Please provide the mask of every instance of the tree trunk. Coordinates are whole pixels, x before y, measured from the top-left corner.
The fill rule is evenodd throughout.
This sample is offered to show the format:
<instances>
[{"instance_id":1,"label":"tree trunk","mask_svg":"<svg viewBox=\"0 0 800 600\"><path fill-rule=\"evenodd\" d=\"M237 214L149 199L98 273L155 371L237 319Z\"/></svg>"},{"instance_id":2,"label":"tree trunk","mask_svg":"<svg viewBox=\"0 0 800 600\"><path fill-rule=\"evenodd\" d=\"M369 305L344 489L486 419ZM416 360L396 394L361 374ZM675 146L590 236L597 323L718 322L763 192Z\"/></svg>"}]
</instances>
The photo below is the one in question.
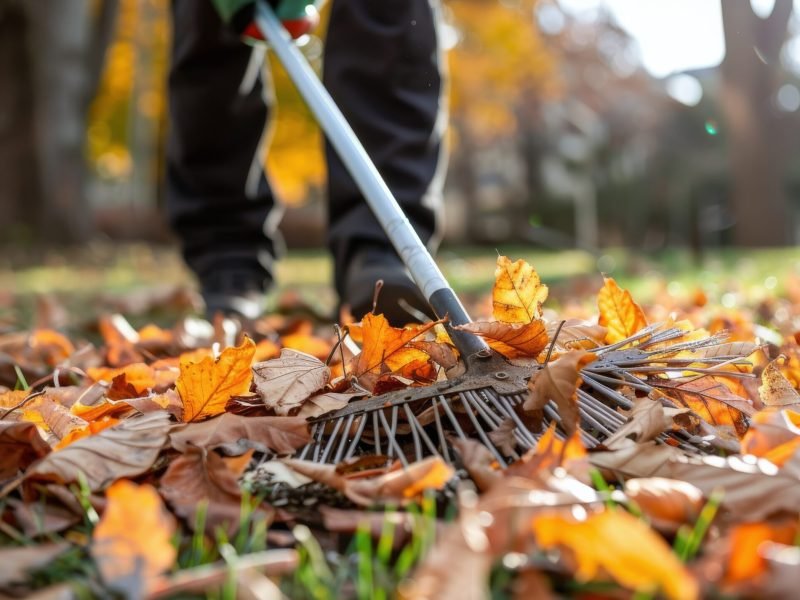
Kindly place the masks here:
<instances>
[{"instance_id":1,"label":"tree trunk","mask_svg":"<svg viewBox=\"0 0 800 600\"><path fill-rule=\"evenodd\" d=\"M732 210L735 221L734 238L737 244L745 246L768 246L787 245L791 243L789 213L784 189L785 147L784 129L774 102L780 71L780 52L784 43L792 10L792 0L776 0L772 14L764 20L754 14L749 2L721 0L726 46L726 54L722 67L722 89L721 102L725 114L730 144L730 162L733 188L731 194Z\"/></svg>"}]
</instances>

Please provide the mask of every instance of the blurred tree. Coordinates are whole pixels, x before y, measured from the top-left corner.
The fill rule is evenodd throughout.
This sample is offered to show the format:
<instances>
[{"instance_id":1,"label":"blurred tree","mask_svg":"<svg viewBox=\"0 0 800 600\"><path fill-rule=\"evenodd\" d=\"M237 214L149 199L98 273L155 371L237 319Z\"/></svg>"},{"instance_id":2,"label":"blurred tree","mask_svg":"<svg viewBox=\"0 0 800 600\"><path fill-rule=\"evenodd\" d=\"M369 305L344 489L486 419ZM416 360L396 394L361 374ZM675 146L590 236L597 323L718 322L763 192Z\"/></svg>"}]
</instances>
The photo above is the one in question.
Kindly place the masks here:
<instances>
[{"instance_id":1,"label":"blurred tree","mask_svg":"<svg viewBox=\"0 0 800 600\"><path fill-rule=\"evenodd\" d=\"M60 242L86 241L93 229L84 186L84 138L87 109L101 69L103 52L113 21L115 2L111 0L1 0L0 5L0 182L0 204L4 215L2 228L5 239L37 239Z\"/></svg>"},{"instance_id":2,"label":"blurred tree","mask_svg":"<svg viewBox=\"0 0 800 600\"><path fill-rule=\"evenodd\" d=\"M776 0L770 15L763 19L754 13L750 2L721 0L721 4L726 46L726 54L722 66L721 104L725 113L731 146L730 153L732 180L732 209L735 221L734 238L736 243L746 246L771 246L791 244L789 211L784 187L786 128L783 122L787 117L776 108L775 98L782 72L780 54L787 37L788 26L793 7L792 0Z\"/></svg>"}]
</instances>

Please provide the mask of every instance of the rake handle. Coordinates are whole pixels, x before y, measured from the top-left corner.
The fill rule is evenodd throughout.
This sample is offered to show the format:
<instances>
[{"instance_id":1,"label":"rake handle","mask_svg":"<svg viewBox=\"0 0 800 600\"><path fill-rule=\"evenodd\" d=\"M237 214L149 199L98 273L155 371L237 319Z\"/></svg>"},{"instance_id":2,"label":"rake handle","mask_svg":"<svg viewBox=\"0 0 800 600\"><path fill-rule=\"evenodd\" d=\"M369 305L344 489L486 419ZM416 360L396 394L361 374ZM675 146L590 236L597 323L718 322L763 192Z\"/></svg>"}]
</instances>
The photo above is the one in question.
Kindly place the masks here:
<instances>
[{"instance_id":1,"label":"rake handle","mask_svg":"<svg viewBox=\"0 0 800 600\"><path fill-rule=\"evenodd\" d=\"M255 20L265 39L276 55L364 196L368 204L422 293L439 319L447 316L451 325L461 325L469 323L471 319L406 216L342 113L266 1L258 1L256 5ZM462 354L469 355L488 350L486 343L477 336L450 328L450 336Z\"/></svg>"}]
</instances>

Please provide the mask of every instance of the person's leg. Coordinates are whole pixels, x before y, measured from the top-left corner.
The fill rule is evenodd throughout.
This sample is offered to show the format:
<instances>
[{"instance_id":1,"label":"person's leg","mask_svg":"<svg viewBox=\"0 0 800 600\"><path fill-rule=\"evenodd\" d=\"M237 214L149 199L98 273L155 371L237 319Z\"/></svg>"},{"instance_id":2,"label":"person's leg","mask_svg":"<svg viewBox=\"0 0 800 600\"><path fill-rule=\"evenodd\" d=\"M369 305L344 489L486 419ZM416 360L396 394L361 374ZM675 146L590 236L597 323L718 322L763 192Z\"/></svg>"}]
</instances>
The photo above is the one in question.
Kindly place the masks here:
<instances>
[{"instance_id":1,"label":"person's leg","mask_svg":"<svg viewBox=\"0 0 800 600\"><path fill-rule=\"evenodd\" d=\"M274 201L262 169L263 157L258 151L268 113L260 82L245 96L238 91L249 62L251 50L224 26L209 0L172 0L173 33L172 63L169 78L170 127L167 150L167 210L170 221L182 244L185 261L198 277L207 303L216 304L220 295L242 292L263 293L272 279L271 267L275 253L275 233L266 226Z\"/></svg>"},{"instance_id":2,"label":"person's leg","mask_svg":"<svg viewBox=\"0 0 800 600\"><path fill-rule=\"evenodd\" d=\"M438 0L335 0L332 7L324 64L324 82L422 239L431 246L436 244L437 214L441 207L442 185L446 159L443 152L442 139L446 128L441 57L437 34ZM329 174L329 244L334 257L337 290L342 298L348 298L348 267L361 248L391 247L388 240L338 156L328 143L326 150Z\"/></svg>"}]
</instances>

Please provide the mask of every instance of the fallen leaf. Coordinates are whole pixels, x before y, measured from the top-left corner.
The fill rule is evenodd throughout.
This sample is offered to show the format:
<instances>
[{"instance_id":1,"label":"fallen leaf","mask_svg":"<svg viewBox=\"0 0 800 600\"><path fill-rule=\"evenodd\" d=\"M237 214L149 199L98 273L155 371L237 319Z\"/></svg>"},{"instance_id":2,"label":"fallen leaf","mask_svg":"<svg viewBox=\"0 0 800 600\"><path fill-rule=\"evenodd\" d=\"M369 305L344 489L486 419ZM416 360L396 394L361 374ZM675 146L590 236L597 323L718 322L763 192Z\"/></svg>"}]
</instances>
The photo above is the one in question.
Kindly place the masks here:
<instances>
[{"instance_id":1,"label":"fallen leaf","mask_svg":"<svg viewBox=\"0 0 800 600\"><path fill-rule=\"evenodd\" d=\"M87 374L94 382L104 381L110 384L119 378L124 379L125 384L130 385L133 389L133 395L128 397L134 397L141 396L156 385L154 370L152 367L144 363L132 363L123 367L117 368L112 368L100 367L87 369ZM111 399L117 400L122 398L115 397Z\"/></svg>"},{"instance_id":2,"label":"fallen leaf","mask_svg":"<svg viewBox=\"0 0 800 600\"><path fill-rule=\"evenodd\" d=\"M297 416L306 419L317 417L329 412L340 409L350 403L354 399L363 397L364 393L343 393L329 392L327 393L317 394L309 398L302 406Z\"/></svg>"},{"instance_id":3,"label":"fallen leaf","mask_svg":"<svg viewBox=\"0 0 800 600\"><path fill-rule=\"evenodd\" d=\"M422 351L426 354L436 363L447 370L455 366L458 362L458 354L456 350L450 343L437 341L428 341L422 340L409 342L409 346Z\"/></svg>"},{"instance_id":4,"label":"fallen leaf","mask_svg":"<svg viewBox=\"0 0 800 600\"><path fill-rule=\"evenodd\" d=\"M58 332L51 329L36 329L28 339L28 345L35 354L38 360L42 361L50 367L54 367L66 360L75 352L75 347L65 336Z\"/></svg>"},{"instance_id":5,"label":"fallen leaf","mask_svg":"<svg viewBox=\"0 0 800 600\"><path fill-rule=\"evenodd\" d=\"M621 510L590 514L582 521L566 513L541 514L534 517L532 525L537 544L545 549L564 547L572 551L577 564L576 579L585 582L595 580L604 571L608 573L621 585L632 590L654 593L659 592L674 600L689 600L699 597L699 588L696 581L662 538L640 520Z\"/></svg>"},{"instance_id":6,"label":"fallen leaf","mask_svg":"<svg viewBox=\"0 0 800 600\"><path fill-rule=\"evenodd\" d=\"M7 498L6 503L12 508L15 520L25 535L31 538L39 536L46 536L60 532L81 522L83 517L57 504L52 504L42 501L33 503L20 501L15 498Z\"/></svg>"},{"instance_id":7,"label":"fallen leaf","mask_svg":"<svg viewBox=\"0 0 800 600\"><path fill-rule=\"evenodd\" d=\"M219 414L225 411L225 406L230 397L248 392L252 376L251 366L256 344L246 337L241 346L226 348L217 360L207 357L196 363L181 362L180 373L176 383L176 388L183 402L184 408L183 418L187 423Z\"/></svg>"},{"instance_id":8,"label":"fallen leaf","mask_svg":"<svg viewBox=\"0 0 800 600\"><path fill-rule=\"evenodd\" d=\"M734 526L730 533L730 555L727 562L724 582L728 585L734 585L740 583L754 583L757 579L768 575L768 563L759 550L765 543L772 542L781 544L790 545L795 541L798 532L797 520L785 521L778 523L756 522L744 523Z\"/></svg>"},{"instance_id":9,"label":"fallen leaf","mask_svg":"<svg viewBox=\"0 0 800 600\"><path fill-rule=\"evenodd\" d=\"M272 408L278 415L287 415L300 407L311 395L320 390L330 381L330 369L317 358L295 350L283 349L279 358L257 363L252 367L256 389L267 408Z\"/></svg>"},{"instance_id":10,"label":"fallen leaf","mask_svg":"<svg viewBox=\"0 0 800 600\"><path fill-rule=\"evenodd\" d=\"M761 376L761 384L758 389L761 400L767 406L775 406L782 407L790 405L800 405L800 395L794 388L790 382L784 375L781 369L782 359L777 359L770 362L764 369Z\"/></svg>"},{"instance_id":11,"label":"fallen leaf","mask_svg":"<svg viewBox=\"0 0 800 600\"><path fill-rule=\"evenodd\" d=\"M144 596L156 578L171 568L175 562L177 554L171 540L175 532L174 520L165 509L156 490L150 485L139 485L123 479L110 486L106 492L107 504L99 522L93 530L90 551L104 581L113 589L122 593L129 598L140 598Z\"/></svg>"},{"instance_id":12,"label":"fallen leaf","mask_svg":"<svg viewBox=\"0 0 800 600\"><path fill-rule=\"evenodd\" d=\"M472 322L456 327L456 329L467 331L480 336L486 340L490 347L509 359L525 357L536 357L548 346L548 337L543 320L537 319L529 323L521 324L514 324L499 322Z\"/></svg>"},{"instance_id":13,"label":"fallen leaf","mask_svg":"<svg viewBox=\"0 0 800 600\"><path fill-rule=\"evenodd\" d=\"M222 458L215 453L206 449L188 446L185 452L171 463L160 482L160 492L173 509L176 514L184 519L190 527L195 528L197 521L197 513L201 506L205 504L205 531L212 532L220 526L232 535L239 527L242 511L242 503L241 490L238 483L239 473L231 469ZM261 511L262 517L267 514Z\"/></svg>"},{"instance_id":14,"label":"fallen leaf","mask_svg":"<svg viewBox=\"0 0 800 600\"><path fill-rule=\"evenodd\" d=\"M657 477L650 478L635 478L627 480L624 485L625 494L659 530L674 534L682 525L694 525L705 503L703 495L698 488L687 482Z\"/></svg>"},{"instance_id":15,"label":"fallen leaf","mask_svg":"<svg viewBox=\"0 0 800 600\"><path fill-rule=\"evenodd\" d=\"M81 473L85 478L88 487L92 492L103 489L116 479L136 476L148 470L153 464L167 441L167 435L171 425L168 413L162 411L124 420L117 425L89 437L78 440L61 450L47 455L26 472L26 476L66 483L78 481Z\"/></svg>"},{"instance_id":16,"label":"fallen leaf","mask_svg":"<svg viewBox=\"0 0 800 600\"><path fill-rule=\"evenodd\" d=\"M50 453L51 449L50 445L41 437L37 428L33 423L22 421L14 422L0 421L0 480L5 480L14 477L19 471L23 471L36 460Z\"/></svg>"},{"instance_id":17,"label":"fallen leaf","mask_svg":"<svg viewBox=\"0 0 800 600\"><path fill-rule=\"evenodd\" d=\"M461 458L461 462L471 478L480 491L485 491L502 478L502 474L496 460L488 448L474 439L454 437L450 442L458 452ZM514 462L512 466L518 464Z\"/></svg>"},{"instance_id":18,"label":"fallen leaf","mask_svg":"<svg viewBox=\"0 0 800 600\"><path fill-rule=\"evenodd\" d=\"M515 476L530 477L537 473L548 471L551 472L559 467L564 467L568 472L572 473L580 463L585 461L587 454L577 431L564 441L556 436L556 423L552 423L539 439L536 446L528 451L517 461L511 464L507 470L506 476Z\"/></svg>"},{"instance_id":19,"label":"fallen leaf","mask_svg":"<svg viewBox=\"0 0 800 600\"><path fill-rule=\"evenodd\" d=\"M498 321L513 324L528 324L541 317L541 306L548 296L548 287L542 284L538 275L531 265L521 259L512 263L506 256L498 256L492 295L493 305L493 316Z\"/></svg>"},{"instance_id":20,"label":"fallen leaf","mask_svg":"<svg viewBox=\"0 0 800 600\"><path fill-rule=\"evenodd\" d=\"M715 426L732 426L740 437L744 435L747 430L748 425L746 417L753 415L756 411L752 404L747 400L732 393L729 388L711 376L704 376L685 380L673 380L652 378L648 380L650 384L664 392L670 399L674 399L678 404L690 409L701 418Z\"/></svg>"},{"instance_id":21,"label":"fallen leaf","mask_svg":"<svg viewBox=\"0 0 800 600\"><path fill-rule=\"evenodd\" d=\"M784 409L769 408L758 412L753 416L750 427L742 440L741 445L743 454L750 454L767 460L780 467L800 449L800 412Z\"/></svg>"},{"instance_id":22,"label":"fallen leaf","mask_svg":"<svg viewBox=\"0 0 800 600\"><path fill-rule=\"evenodd\" d=\"M406 468L401 468L373 478L363 478L351 479L337 473L335 465L321 464L303 460L286 459L282 462L300 474L327 485L341 492L353 502L362 506L368 506L376 502L385 502L394 501L405 502L428 489L441 489L452 478L454 470L439 457L435 456L411 464Z\"/></svg>"},{"instance_id":23,"label":"fallen leaf","mask_svg":"<svg viewBox=\"0 0 800 600\"><path fill-rule=\"evenodd\" d=\"M29 546L0 549L0 586L5 587L11 584L25 583L29 576L30 572L45 568L56 558L71 546L65 542L47 543Z\"/></svg>"},{"instance_id":24,"label":"fallen leaf","mask_svg":"<svg viewBox=\"0 0 800 600\"><path fill-rule=\"evenodd\" d=\"M408 326L402 329L391 327L387 319L382 315L375 315L369 313L363 318L362 329L363 343L362 350L351 362L350 373L357 377L370 373L380 374L385 370L392 372L398 371L405 365L419 359L428 360L428 355L421 350L407 346L408 343L422 335L435 326L437 322L431 322L426 324Z\"/></svg>"},{"instance_id":25,"label":"fallen leaf","mask_svg":"<svg viewBox=\"0 0 800 600\"><path fill-rule=\"evenodd\" d=\"M32 408L23 411L22 419L35 423L44 430L48 432L52 432L59 441L66 437L71 433L76 430L84 429L88 422L79 417L72 414L69 409L55 402L46 396L42 396L39 400Z\"/></svg>"},{"instance_id":26,"label":"fallen leaf","mask_svg":"<svg viewBox=\"0 0 800 600\"><path fill-rule=\"evenodd\" d=\"M605 327L578 319L568 319L562 323L559 321L553 321L547 324L546 329L547 337L552 340L558 334L555 344L557 350L562 351L581 348L590 350L603 344L608 331Z\"/></svg>"},{"instance_id":27,"label":"fallen leaf","mask_svg":"<svg viewBox=\"0 0 800 600\"><path fill-rule=\"evenodd\" d=\"M643 442L653 440L664 431L672 428L674 416L688 412L690 409L665 409L659 400L648 397L634 399L633 407L628 415L628 419L626 423L619 427L615 433L604 441L604 445L613 450L621 440L632 440L636 442Z\"/></svg>"},{"instance_id":28,"label":"fallen leaf","mask_svg":"<svg viewBox=\"0 0 800 600\"><path fill-rule=\"evenodd\" d=\"M143 361L143 355L136 349L135 345L138 341L138 334L126 319L119 314L101 316L98 321L98 328L106 346L106 360L110 366L119 367L129 364Z\"/></svg>"},{"instance_id":29,"label":"fallen leaf","mask_svg":"<svg viewBox=\"0 0 800 600\"><path fill-rule=\"evenodd\" d=\"M607 327L606 343L613 344L626 339L647 326L647 320L641 308L632 298L630 292L619 287L615 280L610 277L604 277L604 285L599 292L597 301L599 312L599 325Z\"/></svg>"},{"instance_id":30,"label":"fallen leaf","mask_svg":"<svg viewBox=\"0 0 800 600\"><path fill-rule=\"evenodd\" d=\"M292 453L310 441L307 421L301 417L246 417L229 413L225 413L205 421L175 426L170 434L170 440L173 448L178 451L184 453L194 446L211 450L226 445L227 455L242 440L261 446L263 452L268 450L280 454ZM237 454L245 453L249 448L243 446Z\"/></svg>"},{"instance_id":31,"label":"fallen leaf","mask_svg":"<svg viewBox=\"0 0 800 600\"><path fill-rule=\"evenodd\" d=\"M595 359L595 354L581 350L572 350L562 355L554 361L548 363L531 378L528 385L530 393L523 405L523 409L528 412L541 411L548 402L552 400L556 403L565 432L569 435L577 431L579 420L579 414L576 396L580 380L579 372L582 367Z\"/></svg>"}]
</instances>

